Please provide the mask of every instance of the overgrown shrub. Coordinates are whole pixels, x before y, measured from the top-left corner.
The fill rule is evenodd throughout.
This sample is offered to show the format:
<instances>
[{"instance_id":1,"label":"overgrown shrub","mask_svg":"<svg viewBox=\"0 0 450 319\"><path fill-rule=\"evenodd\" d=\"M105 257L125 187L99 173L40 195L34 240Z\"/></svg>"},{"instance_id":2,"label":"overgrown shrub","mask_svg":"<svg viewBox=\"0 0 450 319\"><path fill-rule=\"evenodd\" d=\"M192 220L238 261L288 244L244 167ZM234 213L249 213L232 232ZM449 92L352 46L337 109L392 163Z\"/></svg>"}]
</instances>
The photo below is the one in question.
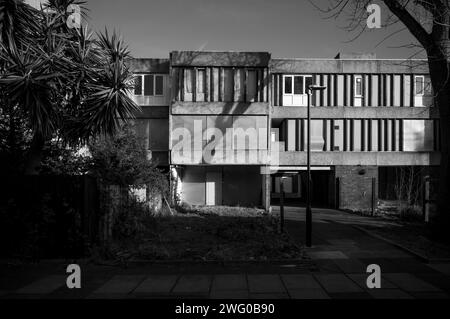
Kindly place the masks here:
<instances>
[{"instance_id":1,"label":"overgrown shrub","mask_svg":"<svg viewBox=\"0 0 450 319\"><path fill-rule=\"evenodd\" d=\"M400 218L405 221L414 222L424 221L422 210L420 207L416 206L405 206L399 208Z\"/></svg>"}]
</instances>

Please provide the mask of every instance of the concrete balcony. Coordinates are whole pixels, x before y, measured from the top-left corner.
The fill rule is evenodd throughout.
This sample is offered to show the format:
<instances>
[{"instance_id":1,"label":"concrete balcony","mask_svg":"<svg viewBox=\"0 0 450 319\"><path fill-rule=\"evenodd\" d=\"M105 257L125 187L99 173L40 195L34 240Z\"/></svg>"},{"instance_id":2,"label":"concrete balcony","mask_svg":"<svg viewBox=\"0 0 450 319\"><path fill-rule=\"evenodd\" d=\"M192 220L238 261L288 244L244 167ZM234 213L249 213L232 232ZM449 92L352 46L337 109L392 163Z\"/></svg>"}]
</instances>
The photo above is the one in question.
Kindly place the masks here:
<instances>
[{"instance_id":1,"label":"concrete balcony","mask_svg":"<svg viewBox=\"0 0 450 319\"><path fill-rule=\"evenodd\" d=\"M265 165L269 163L268 152L267 150L223 150L221 151L217 150L213 153L206 151L198 151L194 150L189 152L177 151L171 150L171 164L176 165Z\"/></svg>"},{"instance_id":2,"label":"concrete balcony","mask_svg":"<svg viewBox=\"0 0 450 319\"><path fill-rule=\"evenodd\" d=\"M177 101L172 104L171 110L172 115L269 115L269 104L266 102L195 102L183 102Z\"/></svg>"},{"instance_id":3,"label":"concrete balcony","mask_svg":"<svg viewBox=\"0 0 450 319\"><path fill-rule=\"evenodd\" d=\"M311 107L311 118L338 119L350 118L355 119L359 118L364 119L426 119L439 118L439 113L437 108L433 107L342 107ZM307 118L307 107L295 106L271 106L271 118Z\"/></svg>"},{"instance_id":4,"label":"concrete balcony","mask_svg":"<svg viewBox=\"0 0 450 319\"><path fill-rule=\"evenodd\" d=\"M439 152L328 152L318 151L316 152L311 152L311 164L316 166L321 165L325 166L344 165L362 165L385 166L420 166L439 165L440 160L440 156ZM271 156L272 160L271 165L279 165L302 166L307 164L307 153L298 151L286 152L272 152ZM273 161L278 158L278 164Z\"/></svg>"}]
</instances>

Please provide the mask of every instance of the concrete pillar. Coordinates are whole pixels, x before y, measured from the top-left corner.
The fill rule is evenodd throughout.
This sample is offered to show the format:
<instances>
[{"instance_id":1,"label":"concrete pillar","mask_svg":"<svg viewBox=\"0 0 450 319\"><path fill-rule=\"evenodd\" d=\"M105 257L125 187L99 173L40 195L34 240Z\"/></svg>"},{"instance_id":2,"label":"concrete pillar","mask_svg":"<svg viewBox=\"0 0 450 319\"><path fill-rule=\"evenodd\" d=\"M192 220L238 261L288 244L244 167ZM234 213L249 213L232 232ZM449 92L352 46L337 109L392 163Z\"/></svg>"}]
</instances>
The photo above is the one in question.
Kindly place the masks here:
<instances>
[{"instance_id":1,"label":"concrete pillar","mask_svg":"<svg viewBox=\"0 0 450 319\"><path fill-rule=\"evenodd\" d=\"M372 211L373 200L375 205L378 198L378 166L336 166L335 171L336 176L340 181L339 190L340 194L339 207L341 209L348 209L353 211L370 212ZM375 188L372 187L372 179L375 178Z\"/></svg>"},{"instance_id":2,"label":"concrete pillar","mask_svg":"<svg viewBox=\"0 0 450 319\"><path fill-rule=\"evenodd\" d=\"M270 207L271 187L271 175L264 171L262 169L261 173L262 179L262 204L264 209L268 212L269 212ZM269 167L266 168L269 169ZM266 173L268 174L264 174L264 173Z\"/></svg>"}]
</instances>

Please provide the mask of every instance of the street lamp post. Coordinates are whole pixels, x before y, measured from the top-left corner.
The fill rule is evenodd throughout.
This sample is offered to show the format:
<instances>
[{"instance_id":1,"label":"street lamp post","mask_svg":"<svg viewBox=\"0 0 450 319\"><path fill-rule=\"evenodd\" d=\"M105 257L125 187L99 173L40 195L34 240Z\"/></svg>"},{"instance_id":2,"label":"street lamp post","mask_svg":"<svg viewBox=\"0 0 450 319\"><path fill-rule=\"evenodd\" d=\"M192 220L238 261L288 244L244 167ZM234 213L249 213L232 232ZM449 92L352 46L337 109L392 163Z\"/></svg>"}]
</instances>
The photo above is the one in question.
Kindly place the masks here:
<instances>
[{"instance_id":1,"label":"street lamp post","mask_svg":"<svg viewBox=\"0 0 450 319\"><path fill-rule=\"evenodd\" d=\"M312 221L311 198L311 172L310 168L311 136L311 132L310 128L311 124L310 112L311 104L311 93L314 91L321 91L325 89L325 86L315 85L311 85L308 87L307 98L307 196L306 201L307 199L306 208L306 246L311 248L312 242Z\"/></svg>"}]
</instances>

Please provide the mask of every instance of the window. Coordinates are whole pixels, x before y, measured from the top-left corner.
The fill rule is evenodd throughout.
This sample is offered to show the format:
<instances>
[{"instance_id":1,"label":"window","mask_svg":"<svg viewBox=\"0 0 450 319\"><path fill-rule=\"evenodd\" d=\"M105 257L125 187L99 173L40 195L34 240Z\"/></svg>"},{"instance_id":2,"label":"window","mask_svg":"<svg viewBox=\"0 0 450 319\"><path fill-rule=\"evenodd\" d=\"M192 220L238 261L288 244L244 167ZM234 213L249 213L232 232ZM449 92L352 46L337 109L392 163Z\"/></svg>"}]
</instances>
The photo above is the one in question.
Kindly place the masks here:
<instances>
[{"instance_id":1,"label":"window","mask_svg":"<svg viewBox=\"0 0 450 319\"><path fill-rule=\"evenodd\" d=\"M154 95L154 79L153 75L145 75L144 78L144 95L146 96L150 96Z\"/></svg>"},{"instance_id":2,"label":"window","mask_svg":"<svg viewBox=\"0 0 450 319\"><path fill-rule=\"evenodd\" d=\"M233 69L227 67L224 71L224 101L227 102L232 102L234 99L234 74Z\"/></svg>"},{"instance_id":3,"label":"window","mask_svg":"<svg viewBox=\"0 0 450 319\"><path fill-rule=\"evenodd\" d=\"M433 120L403 120L403 151L433 151L434 145L434 124Z\"/></svg>"},{"instance_id":4,"label":"window","mask_svg":"<svg viewBox=\"0 0 450 319\"><path fill-rule=\"evenodd\" d=\"M206 71L205 69L198 69L197 86L197 93L205 93Z\"/></svg>"},{"instance_id":5,"label":"window","mask_svg":"<svg viewBox=\"0 0 450 319\"><path fill-rule=\"evenodd\" d=\"M162 96L164 93L164 79L163 75L143 74L141 75L136 75L134 78L134 95L139 96Z\"/></svg>"},{"instance_id":6,"label":"window","mask_svg":"<svg viewBox=\"0 0 450 319\"><path fill-rule=\"evenodd\" d=\"M308 93L306 92L308 89L312 84L312 77L310 76L305 76L305 93Z\"/></svg>"},{"instance_id":7,"label":"window","mask_svg":"<svg viewBox=\"0 0 450 319\"><path fill-rule=\"evenodd\" d=\"M250 102L254 102L256 101L257 93L257 78L256 71L254 70L248 70L247 77L247 101Z\"/></svg>"},{"instance_id":8,"label":"window","mask_svg":"<svg viewBox=\"0 0 450 319\"><path fill-rule=\"evenodd\" d=\"M134 79L134 95L142 95L142 76L135 76Z\"/></svg>"},{"instance_id":9,"label":"window","mask_svg":"<svg viewBox=\"0 0 450 319\"><path fill-rule=\"evenodd\" d=\"M362 76L355 76L355 93L354 91L355 97L362 97L363 86L362 83Z\"/></svg>"},{"instance_id":10,"label":"window","mask_svg":"<svg viewBox=\"0 0 450 319\"><path fill-rule=\"evenodd\" d=\"M423 96L424 94L424 76L415 76L415 85L414 83L415 89L415 95Z\"/></svg>"},{"instance_id":11,"label":"window","mask_svg":"<svg viewBox=\"0 0 450 319\"><path fill-rule=\"evenodd\" d=\"M155 95L159 96L163 95L163 76L161 75L156 75L155 78Z\"/></svg>"},{"instance_id":12,"label":"window","mask_svg":"<svg viewBox=\"0 0 450 319\"><path fill-rule=\"evenodd\" d=\"M288 76L287 75L284 79L284 93L287 94L292 94L292 77Z\"/></svg>"},{"instance_id":13,"label":"window","mask_svg":"<svg viewBox=\"0 0 450 319\"><path fill-rule=\"evenodd\" d=\"M294 94L304 94L303 85L303 76L295 76L294 79Z\"/></svg>"},{"instance_id":14,"label":"window","mask_svg":"<svg viewBox=\"0 0 450 319\"><path fill-rule=\"evenodd\" d=\"M300 95L307 94L307 90L308 88L312 83L312 76L297 75L291 76L293 75L285 75L284 78L284 94L289 94Z\"/></svg>"},{"instance_id":15,"label":"window","mask_svg":"<svg viewBox=\"0 0 450 319\"><path fill-rule=\"evenodd\" d=\"M187 93L192 93L192 89L193 75L193 70L191 69L185 69L184 81L185 91Z\"/></svg>"}]
</instances>

